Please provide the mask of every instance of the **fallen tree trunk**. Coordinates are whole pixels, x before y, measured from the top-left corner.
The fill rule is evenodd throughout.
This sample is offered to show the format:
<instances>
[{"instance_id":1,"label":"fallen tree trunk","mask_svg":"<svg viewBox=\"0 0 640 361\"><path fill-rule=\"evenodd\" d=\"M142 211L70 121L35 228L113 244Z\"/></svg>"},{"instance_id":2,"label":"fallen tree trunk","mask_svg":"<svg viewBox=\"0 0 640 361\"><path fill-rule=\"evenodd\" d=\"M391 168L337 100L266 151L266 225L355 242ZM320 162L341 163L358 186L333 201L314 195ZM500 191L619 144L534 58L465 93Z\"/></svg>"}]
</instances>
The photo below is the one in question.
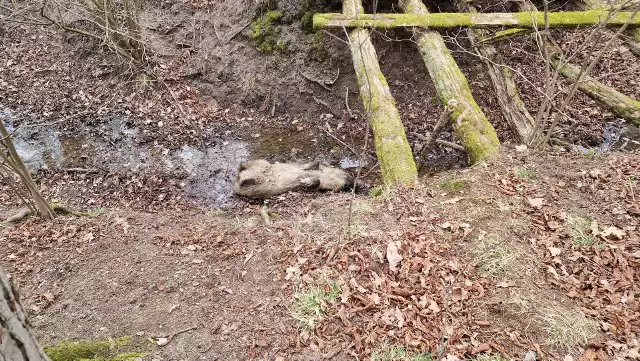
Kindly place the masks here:
<instances>
[{"instance_id":1,"label":"fallen tree trunk","mask_svg":"<svg viewBox=\"0 0 640 361\"><path fill-rule=\"evenodd\" d=\"M640 57L640 28L633 28L629 29L626 29L624 33L624 39L629 48L635 55ZM584 10L605 9L611 8L611 5L607 1L603 0L583 0L577 2L577 5ZM624 8L632 9L640 6L640 1L633 1L625 4ZM612 4L614 7L618 5L617 3Z\"/></svg>"},{"instance_id":2,"label":"fallen tree trunk","mask_svg":"<svg viewBox=\"0 0 640 361\"><path fill-rule=\"evenodd\" d=\"M2 268L0 266L0 361L50 361L38 343L26 320L26 314L20 302L17 294L10 281Z\"/></svg>"},{"instance_id":3,"label":"fallen tree trunk","mask_svg":"<svg viewBox=\"0 0 640 361\"><path fill-rule=\"evenodd\" d=\"M487 41L481 29L466 29L472 46L480 56L487 69L491 81L496 92L496 96L503 115L507 121L512 131L521 143L528 144L534 128L535 121L527 109L521 97L515 82L513 71L507 67L503 65L496 48ZM472 13L476 13L474 9L465 2L459 0L458 7L460 11ZM516 29L518 28L500 32L508 36L512 34L521 34L529 29Z\"/></svg>"},{"instance_id":4,"label":"fallen tree trunk","mask_svg":"<svg viewBox=\"0 0 640 361\"><path fill-rule=\"evenodd\" d=\"M567 62L564 58L562 49L554 43L549 34L549 41L545 43L545 51L551 55L549 59L553 68L566 78L570 80L574 83L579 80L578 89L608 109L614 114L631 122L636 125L640 125L640 102L633 99L605 84L588 76L584 76L580 81L579 77L582 71L581 67ZM537 11L534 6L530 1L520 2L520 10L524 11L529 10Z\"/></svg>"},{"instance_id":5,"label":"fallen tree trunk","mask_svg":"<svg viewBox=\"0 0 640 361\"><path fill-rule=\"evenodd\" d=\"M417 180L417 169L409 143L398 111L386 80L380 69L375 49L371 41L369 31L364 29L355 29L348 34L353 64L357 78L360 93L369 122L373 131L377 157L381 168L383 180L386 184L400 183L411 184ZM343 0L343 11L346 17L354 17L363 12L361 0Z\"/></svg>"},{"instance_id":6,"label":"fallen tree trunk","mask_svg":"<svg viewBox=\"0 0 640 361\"><path fill-rule=\"evenodd\" d=\"M541 12L519 12L517 13L441 13L419 14L345 14L327 13L314 15L313 22L314 29L341 28L393 28L412 27L435 28L511 26L530 28L534 27L538 28L545 26L545 14ZM547 13L549 27L572 27L598 24L605 21L610 25L622 25L626 23L633 25L640 25L640 16L634 16L634 12L619 12L610 16L608 10L588 10L590 11L566 12L551 12Z\"/></svg>"},{"instance_id":7,"label":"fallen tree trunk","mask_svg":"<svg viewBox=\"0 0 640 361\"><path fill-rule=\"evenodd\" d=\"M581 91L601 104L608 109L614 114L631 122L636 125L640 125L640 102L629 97L619 92L613 88L600 82L588 76L584 76L578 86ZM579 74L582 72L580 67L567 62L563 60L563 56L560 49L554 46L550 46L550 51L554 51L551 57L551 64L563 76L574 82L578 80Z\"/></svg>"},{"instance_id":8,"label":"fallen tree trunk","mask_svg":"<svg viewBox=\"0 0 640 361\"><path fill-rule=\"evenodd\" d=\"M461 72L439 33L432 31L416 29L418 47L428 71L434 83L438 97L445 106L457 136L460 140L468 155L471 163L476 163L491 157L499 152L499 141L495 130L475 101L465 77ZM428 10L421 0L401 0L399 4L405 13L418 14L428 14Z\"/></svg>"}]
</instances>

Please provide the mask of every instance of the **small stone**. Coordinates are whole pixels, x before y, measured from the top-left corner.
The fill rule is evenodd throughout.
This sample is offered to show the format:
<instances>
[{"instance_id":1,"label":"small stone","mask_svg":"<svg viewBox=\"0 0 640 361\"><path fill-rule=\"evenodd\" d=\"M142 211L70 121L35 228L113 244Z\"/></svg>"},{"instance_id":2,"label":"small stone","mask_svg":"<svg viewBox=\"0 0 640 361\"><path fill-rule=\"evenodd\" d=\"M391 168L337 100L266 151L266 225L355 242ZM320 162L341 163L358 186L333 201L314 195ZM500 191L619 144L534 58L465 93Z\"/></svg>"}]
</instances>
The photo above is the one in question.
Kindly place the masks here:
<instances>
[{"instance_id":1,"label":"small stone","mask_svg":"<svg viewBox=\"0 0 640 361\"><path fill-rule=\"evenodd\" d=\"M535 351L531 350L530 350L525 353L524 361L536 361L537 357L537 353Z\"/></svg>"}]
</instances>

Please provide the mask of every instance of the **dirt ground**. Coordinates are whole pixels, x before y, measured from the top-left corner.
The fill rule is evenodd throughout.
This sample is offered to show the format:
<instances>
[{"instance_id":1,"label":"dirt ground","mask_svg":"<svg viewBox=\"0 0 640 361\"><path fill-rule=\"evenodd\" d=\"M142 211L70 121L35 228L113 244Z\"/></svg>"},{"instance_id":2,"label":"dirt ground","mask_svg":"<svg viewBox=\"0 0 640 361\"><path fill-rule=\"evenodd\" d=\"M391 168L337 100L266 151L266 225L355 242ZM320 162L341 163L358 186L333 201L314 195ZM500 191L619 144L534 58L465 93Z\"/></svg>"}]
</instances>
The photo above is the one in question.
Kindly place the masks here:
<instances>
[{"instance_id":1,"label":"dirt ground","mask_svg":"<svg viewBox=\"0 0 640 361\"><path fill-rule=\"evenodd\" d=\"M48 222L31 218L15 226L0 226L0 263L13 275L40 341L46 345L65 340L100 340L128 335L140 340L149 360L427 360L419 352L429 352L435 360L523 358L535 351L538 360L618 360L639 358L640 242L637 229L640 206L637 200L638 151L576 154L556 147L544 153L514 150L513 137L503 119L482 61L468 51L465 34L457 29L443 33L477 100L505 144L499 160L467 168L465 153L445 148L434 149L418 185L408 188L373 188L381 181L370 139L361 187L357 194L288 194L264 203L273 216L268 224L261 215L262 204L230 195L228 185L239 162L249 157L281 161L323 160L338 166L362 147L368 134L349 53L341 32L313 34L301 24L306 11L338 11L340 1L280 1L277 7L287 15L276 25L288 50L265 55L250 36L252 20L264 12L256 1L150 0L141 3L140 21L155 63L146 70L157 78L151 86L94 40L48 27L0 20L0 111L14 127L37 130L24 139L26 149L47 148L34 158L40 164L34 176L47 198L83 211L103 211L96 218L62 216ZM422 144L419 135L431 131L442 110L409 32L373 32L378 56L414 148ZM557 136L590 150L613 142L606 130L624 123L582 94L571 103ZM540 102L541 60L530 38L518 38L497 44L503 60L528 78L517 80L528 109L535 114ZM595 69L594 76L632 97L640 98L640 64L619 41ZM585 29L553 34L565 49L577 49L589 31ZM0 219L13 213L19 205L2 184ZM451 10L449 3L427 2L431 9ZM178 162L199 153L204 163ZM393 11L391 2L381 2L379 11ZM3 16L12 2L0 0ZM487 9L501 12L507 6L501 3ZM164 347L156 344L162 336L171 340ZM450 128L441 137L456 141ZM591 55L580 55L576 61L585 63ZM71 15L70 24L83 25Z\"/></svg>"}]
</instances>

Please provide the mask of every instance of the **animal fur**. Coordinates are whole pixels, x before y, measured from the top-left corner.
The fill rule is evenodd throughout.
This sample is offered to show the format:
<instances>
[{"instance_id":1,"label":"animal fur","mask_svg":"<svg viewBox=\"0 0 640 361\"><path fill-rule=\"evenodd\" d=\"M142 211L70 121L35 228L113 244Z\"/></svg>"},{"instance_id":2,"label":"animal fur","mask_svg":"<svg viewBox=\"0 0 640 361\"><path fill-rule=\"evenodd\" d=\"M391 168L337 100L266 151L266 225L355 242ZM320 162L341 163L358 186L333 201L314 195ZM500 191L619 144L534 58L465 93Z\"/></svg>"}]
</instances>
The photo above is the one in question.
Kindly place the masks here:
<instances>
[{"instance_id":1,"label":"animal fur","mask_svg":"<svg viewBox=\"0 0 640 361\"><path fill-rule=\"evenodd\" d=\"M263 159L244 162L240 165L238 173L233 189L235 194L257 199L264 199L291 191L300 191L309 192L322 190L337 191L353 185L353 177L346 171L336 168L322 165L317 161L305 164L287 163L270 163Z\"/></svg>"}]
</instances>

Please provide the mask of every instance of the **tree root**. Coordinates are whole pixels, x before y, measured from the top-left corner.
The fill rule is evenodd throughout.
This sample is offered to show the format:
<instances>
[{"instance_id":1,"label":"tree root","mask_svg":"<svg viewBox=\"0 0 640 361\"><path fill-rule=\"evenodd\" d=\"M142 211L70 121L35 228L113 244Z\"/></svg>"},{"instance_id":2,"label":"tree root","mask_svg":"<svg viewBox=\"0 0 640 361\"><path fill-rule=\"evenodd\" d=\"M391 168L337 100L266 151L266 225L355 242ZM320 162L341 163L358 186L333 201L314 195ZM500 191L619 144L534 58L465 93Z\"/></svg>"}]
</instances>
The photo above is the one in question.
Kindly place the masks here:
<instances>
[{"instance_id":1,"label":"tree root","mask_svg":"<svg viewBox=\"0 0 640 361\"><path fill-rule=\"evenodd\" d=\"M70 209L64 206L58 204L52 203L51 206L55 214L72 215L78 217L94 217L102 213L100 211L90 212L77 212ZM28 208L24 208L15 214L5 219L1 224L7 225L17 223L21 221L30 216L35 215L35 212Z\"/></svg>"}]
</instances>

